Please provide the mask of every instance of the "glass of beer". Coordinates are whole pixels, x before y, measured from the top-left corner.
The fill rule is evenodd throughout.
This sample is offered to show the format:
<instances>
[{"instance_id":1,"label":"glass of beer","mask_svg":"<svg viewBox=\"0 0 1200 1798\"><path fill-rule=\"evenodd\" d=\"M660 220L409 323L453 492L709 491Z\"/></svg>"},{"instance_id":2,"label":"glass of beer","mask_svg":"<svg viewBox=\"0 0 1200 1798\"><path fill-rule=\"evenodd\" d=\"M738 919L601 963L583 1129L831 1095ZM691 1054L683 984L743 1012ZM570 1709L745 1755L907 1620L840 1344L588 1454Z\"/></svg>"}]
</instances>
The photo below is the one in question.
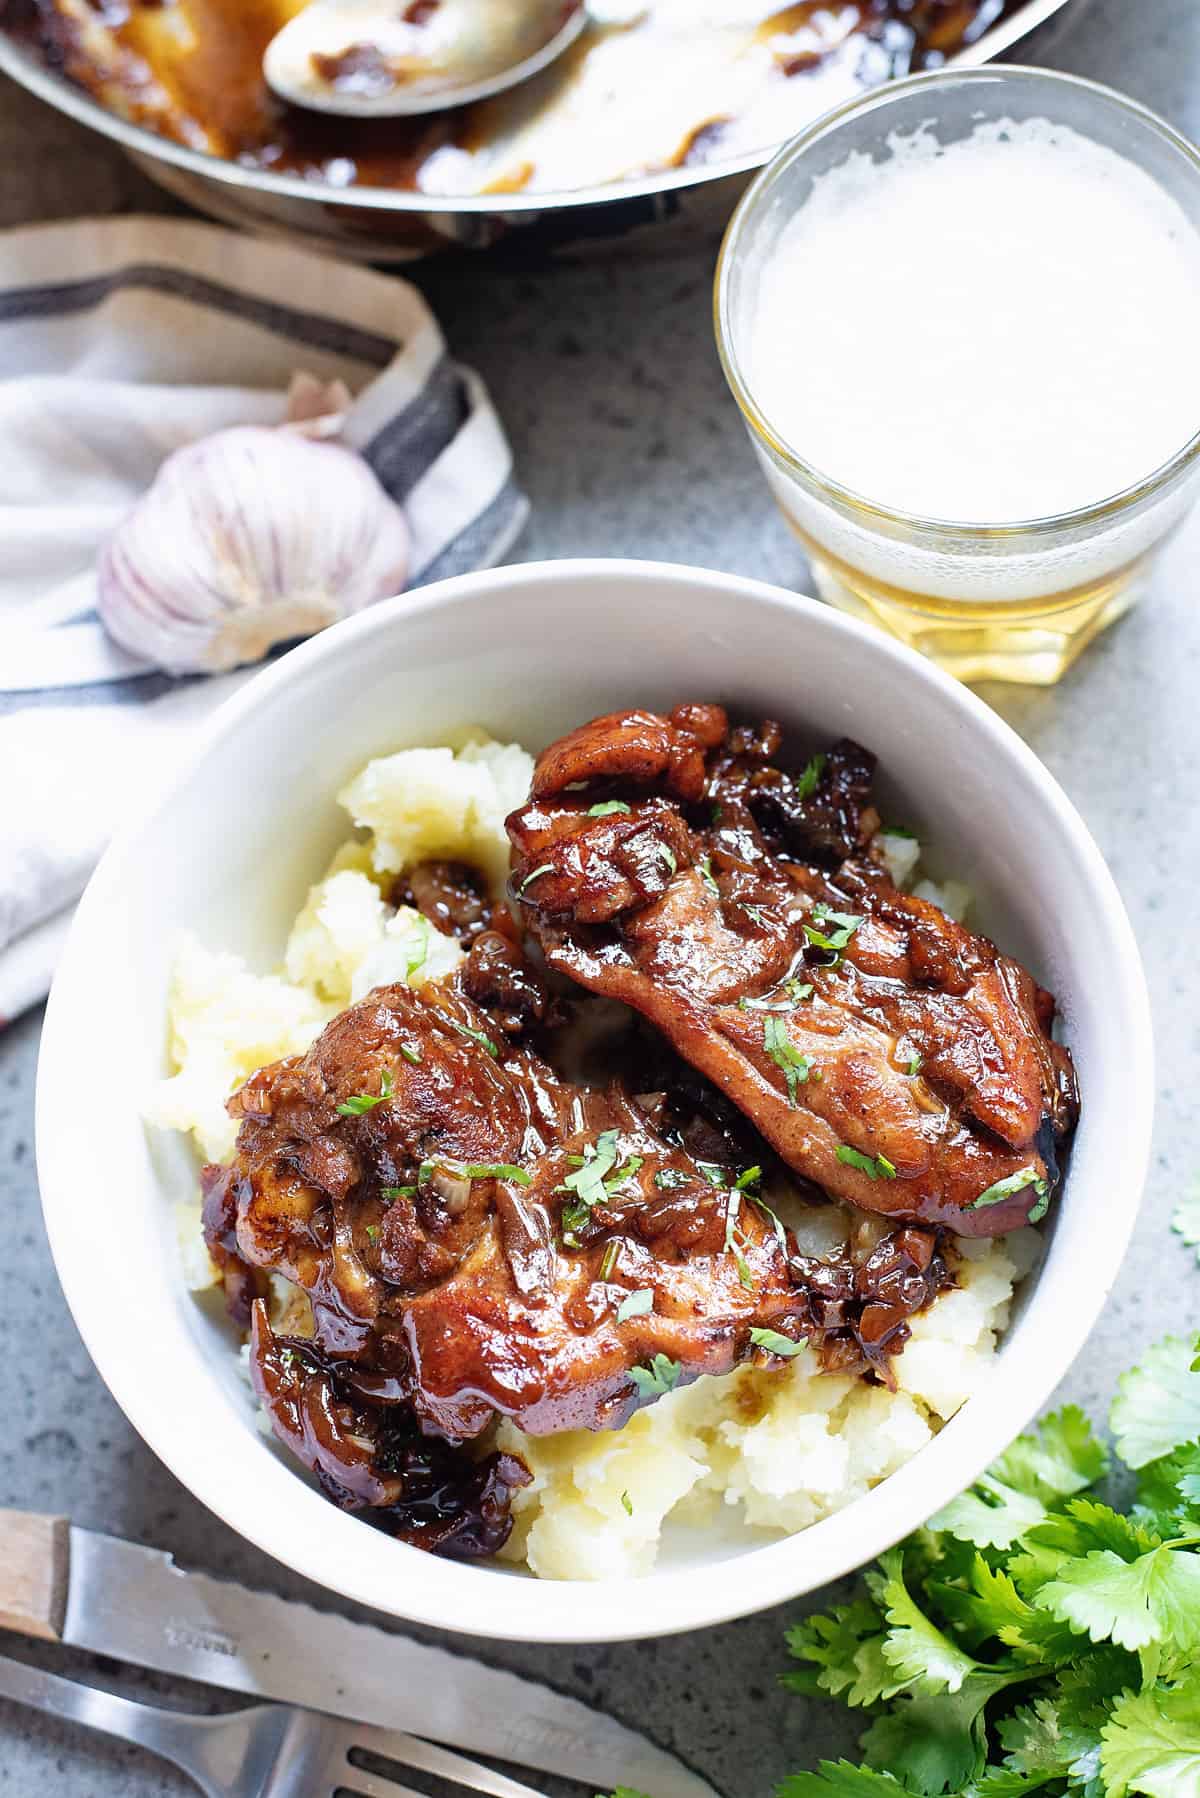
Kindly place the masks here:
<instances>
[{"instance_id":1,"label":"glass of beer","mask_svg":"<svg viewBox=\"0 0 1200 1798\"><path fill-rule=\"evenodd\" d=\"M773 494L805 547L822 597L882 626L962 678L1053 683L1092 639L1140 596L1155 552L1184 514L1200 483L1200 153L1161 119L1121 95L1083 79L1018 67L936 72L896 83L837 108L789 144L747 190L727 230L716 279L716 321L720 355Z\"/></svg>"}]
</instances>

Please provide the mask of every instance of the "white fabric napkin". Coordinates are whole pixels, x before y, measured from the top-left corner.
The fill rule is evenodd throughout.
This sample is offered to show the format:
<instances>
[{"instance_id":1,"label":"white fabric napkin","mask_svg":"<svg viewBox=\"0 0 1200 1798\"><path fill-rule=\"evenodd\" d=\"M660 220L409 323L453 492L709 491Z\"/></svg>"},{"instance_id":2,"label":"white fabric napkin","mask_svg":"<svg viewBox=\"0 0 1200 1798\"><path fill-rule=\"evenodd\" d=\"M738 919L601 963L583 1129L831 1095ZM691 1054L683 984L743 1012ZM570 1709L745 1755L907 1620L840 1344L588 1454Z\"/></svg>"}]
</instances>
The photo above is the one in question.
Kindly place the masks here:
<instances>
[{"instance_id":1,"label":"white fabric napkin","mask_svg":"<svg viewBox=\"0 0 1200 1798\"><path fill-rule=\"evenodd\" d=\"M230 424L281 422L293 373L343 381L355 396L342 437L363 454L407 515L413 538L411 585L499 562L528 514L503 432L479 378L450 359L436 322L412 285L202 223L114 218L0 233L0 1025L45 995L75 901L115 827L168 777L193 728L248 675L173 680L112 645L95 616L93 566L98 549L172 449Z\"/></svg>"}]
</instances>

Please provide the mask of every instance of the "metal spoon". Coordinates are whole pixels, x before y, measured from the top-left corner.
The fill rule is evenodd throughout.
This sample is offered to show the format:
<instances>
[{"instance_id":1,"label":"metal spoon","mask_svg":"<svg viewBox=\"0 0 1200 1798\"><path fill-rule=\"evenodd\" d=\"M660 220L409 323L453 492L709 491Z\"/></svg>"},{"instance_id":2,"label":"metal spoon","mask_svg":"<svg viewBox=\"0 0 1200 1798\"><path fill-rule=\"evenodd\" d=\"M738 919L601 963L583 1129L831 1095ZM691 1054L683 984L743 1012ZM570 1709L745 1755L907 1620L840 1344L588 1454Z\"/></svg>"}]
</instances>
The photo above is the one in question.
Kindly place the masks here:
<instances>
[{"instance_id":1,"label":"metal spoon","mask_svg":"<svg viewBox=\"0 0 1200 1798\"><path fill-rule=\"evenodd\" d=\"M492 95L531 77L555 59L575 40L587 22L586 0L408 0L313 0L272 39L262 59L266 81L282 98L307 108L359 118L405 116L445 109Z\"/></svg>"}]
</instances>

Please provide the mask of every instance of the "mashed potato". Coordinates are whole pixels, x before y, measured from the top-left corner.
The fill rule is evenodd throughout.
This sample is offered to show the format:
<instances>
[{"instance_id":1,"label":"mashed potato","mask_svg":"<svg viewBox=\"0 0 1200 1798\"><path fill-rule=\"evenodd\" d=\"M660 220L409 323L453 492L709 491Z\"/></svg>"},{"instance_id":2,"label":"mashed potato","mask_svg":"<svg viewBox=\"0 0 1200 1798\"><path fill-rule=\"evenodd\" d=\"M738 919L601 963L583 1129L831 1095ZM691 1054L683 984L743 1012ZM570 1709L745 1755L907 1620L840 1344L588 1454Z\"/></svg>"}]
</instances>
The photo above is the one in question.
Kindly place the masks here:
<instances>
[{"instance_id":1,"label":"mashed potato","mask_svg":"<svg viewBox=\"0 0 1200 1798\"><path fill-rule=\"evenodd\" d=\"M603 1579L643 1575L654 1566L665 1525L728 1526L776 1535L801 1529L861 1496L918 1452L979 1385L1005 1324L1015 1284L1031 1267L1039 1239L1028 1229L1000 1242L961 1242L958 1285L912 1322L912 1339L895 1363L898 1391L822 1373L808 1348L779 1371L746 1366L725 1379L704 1378L637 1413L621 1431L531 1438L506 1421L498 1429L499 1444L524 1458L534 1478L514 1499L515 1528L503 1556L551 1579ZM204 1160L224 1160L233 1150L235 1128L223 1107L230 1092L258 1066L305 1050L333 1015L380 983L406 981L418 987L455 969L462 951L413 909L387 902L393 877L424 858L451 857L480 865L499 895L507 879L509 851L503 818L527 796L533 761L522 748L475 736L462 748L411 749L371 761L339 796L359 834L346 842L308 896L289 935L280 972L255 974L238 957L181 940L169 1000L171 1074L150 1108L155 1124L189 1132ZM851 1232L882 1234L882 1225L834 1205L802 1212L783 1192L770 1195L810 1254L831 1253ZM199 1205L179 1206L180 1259L187 1284L198 1291L217 1279L201 1237ZM880 845L894 879L911 886L919 873L920 844L890 831ZM272 1303L278 1325L306 1334L307 1299L277 1279ZM965 888L921 882L914 889L961 918L969 897Z\"/></svg>"},{"instance_id":2,"label":"mashed potato","mask_svg":"<svg viewBox=\"0 0 1200 1798\"><path fill-rule=\"evenodd\" d=\"M978 1386L1006 1322L1015 1284L1032 1265L1039 1240L1029 1229L1000 1242L962 1242L958 1286L912 1322L912 1339L895 1362L899 1391L820 1373L816 1356L807 1348L778 1373L748 1366L723 1379L704 1378L661 1399L615 1434L574 1433L533 1440L507 1422L500 1426L500 1444L523 1458L535 1477L514 1501L515 1529L503 1553L543 1577L589 1579L637 1576L652 1570L667 1517L686 1525L712 1525L732 1506L745 1526L775 1534L796 1532L863 1495L917 1452Z\"/></svg>"}]
</instances>

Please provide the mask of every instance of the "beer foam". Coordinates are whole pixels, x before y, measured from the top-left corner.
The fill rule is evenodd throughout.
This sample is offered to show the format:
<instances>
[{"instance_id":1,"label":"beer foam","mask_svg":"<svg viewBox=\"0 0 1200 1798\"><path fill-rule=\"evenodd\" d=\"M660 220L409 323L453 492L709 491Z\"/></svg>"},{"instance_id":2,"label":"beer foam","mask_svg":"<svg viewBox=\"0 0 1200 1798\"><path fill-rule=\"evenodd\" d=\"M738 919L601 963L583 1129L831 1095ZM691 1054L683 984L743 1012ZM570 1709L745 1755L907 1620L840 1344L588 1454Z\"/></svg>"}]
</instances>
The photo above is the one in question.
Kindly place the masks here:
<instances>
[{"instance_id":1,"label":"beer foam","mask_svg":"<svg viewBox=\"0 0 1200 1798\"><path fill-rule=\"evenodd\" d=\"M749 388L780 438L820 472L879 504L929 518L987 523L1019 522L1098 503L1145 479L1183 447L1200 427L1200 236L1176 201L1156 180L1113 151L1047 119L981 123L970 138L941 146L929 130L890 138L885 162L859 152L814 181L809 199L783 227L757 274L758 295L742 339Z\"/></svg>"}]
</instances>

